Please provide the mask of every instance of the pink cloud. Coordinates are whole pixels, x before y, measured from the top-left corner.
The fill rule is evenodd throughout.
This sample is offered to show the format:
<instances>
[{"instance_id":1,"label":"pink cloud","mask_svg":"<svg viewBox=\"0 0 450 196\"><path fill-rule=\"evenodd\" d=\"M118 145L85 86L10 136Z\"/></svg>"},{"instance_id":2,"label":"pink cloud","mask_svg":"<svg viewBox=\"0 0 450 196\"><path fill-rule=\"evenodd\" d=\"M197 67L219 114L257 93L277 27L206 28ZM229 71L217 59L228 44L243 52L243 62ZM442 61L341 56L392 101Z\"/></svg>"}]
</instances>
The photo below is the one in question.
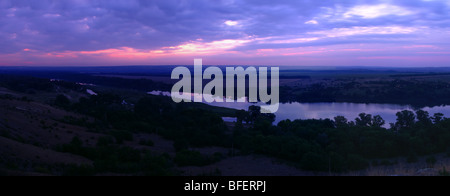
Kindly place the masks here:
<instances>
[{"instance_id":1,"label":"pink cloud","mask_svg":"<svg viewBox=\"0 0 450 196\"><path fill-rule=\"evenodd\" d=\"M245 46L249 44L288 43L308 42L312 40L289 36L284 38L280 37L267 37L263 38L249 37L245 37L241 39L230 39L208 42L201 39L184 43L179 45L150 50L139 49L130 47L124 47L90 51L64 51L44 52L26 48L14 54L6 55L0 55L1 65L123 65L153 65L176 64L190 64L193 58L203 58L211 64L220 65L301 65L376 65L376 62L392 61L392 65L402 60L402 65L414 65L418 62L424 62L424 58L436 62L439 60L425 57L437 56L435 54L441 54L445 55L449 53L432 45L410 45L404 46L393 44L351 44L324 46L313 46L289 48L275 48L259 49L237 50L238 47ZM423 54L417 57L413 56L418 54Z\"/></svg>"},{"instance_id":2,"label":"pink cloud","mask_svg":"<svg viewBox=\"0 0 450 196\"><path fill-rule=\"evenodd\" d=\"M217 54L226 53L230 50L243 45L253 41L250 38L246 39L230 39L210 42L206 42L198 41L187 43L181 45L170 47L166 47L161 49L173 54L182 55L212 55Z\"/></svg>"},{"instance_id":3,"label":"pink cloud","mask_svg":"<svg viewBox=\"0 0 450 196\"><path fill-rule=\"evenodd\" d=\"M431 49L440 49L439 47L432 45L412 45L408 46L404 46L403 48L410 49L415 49L417 48L422 49L426 48Z\"/></svg>"},{"instance_id":4,"label":"pink cloud","mask_svg":"<svg viewBox=\"0 0 450 196\"><path fill-rule=\"evenodd\" d=\"M306 55L317 54L327 52L325 51L306 51L302 52L298 52L290 53L281 54L284 56L297 56Z\"/></svg>"},{"instance_id":5,"label":"pink cloud","mask_svg":"<svg viewBox=\"0 0 450 196\"><path fill-rule=\"evenodd\" d=\"M416 52L419 54L450 54L450 52L444 52L440 51L442 52Z\"/></svg>"}]
</instances>

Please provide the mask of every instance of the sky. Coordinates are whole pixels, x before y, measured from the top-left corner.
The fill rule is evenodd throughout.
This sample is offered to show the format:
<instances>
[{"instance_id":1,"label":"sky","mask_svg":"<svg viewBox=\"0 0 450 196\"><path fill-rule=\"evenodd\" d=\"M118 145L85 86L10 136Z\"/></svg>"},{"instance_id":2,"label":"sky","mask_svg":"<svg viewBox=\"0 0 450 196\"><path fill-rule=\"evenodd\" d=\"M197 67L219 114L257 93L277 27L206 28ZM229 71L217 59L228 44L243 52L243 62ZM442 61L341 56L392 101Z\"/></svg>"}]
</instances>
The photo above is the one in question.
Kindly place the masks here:
<instances>
[{"instance_id":1,"label":"sky","mask_svg":"<svg viewBox=\"0 0 450 196\"><path fill-rule=\"evenodd\" d=\"M194 58L202 58L205 65L261 65L284 66L370 66L393 67L450 67L450 0L272 0L0 0L0 66L105 66L128 65L192 65Z\"/></svg>"}]
</instances>

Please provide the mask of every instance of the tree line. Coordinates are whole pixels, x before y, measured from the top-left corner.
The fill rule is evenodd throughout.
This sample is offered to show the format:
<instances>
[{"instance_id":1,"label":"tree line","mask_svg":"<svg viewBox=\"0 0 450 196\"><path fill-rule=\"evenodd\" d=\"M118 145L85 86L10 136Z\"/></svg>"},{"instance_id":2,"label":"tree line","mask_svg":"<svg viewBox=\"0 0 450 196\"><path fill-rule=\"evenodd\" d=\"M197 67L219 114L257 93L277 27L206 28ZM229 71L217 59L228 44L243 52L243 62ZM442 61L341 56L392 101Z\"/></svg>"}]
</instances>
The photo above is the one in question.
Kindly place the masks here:
<instances>
[{"instance_id":1,"label":"tree line","mask_svg":"<svg viewBox=\"0 0 450 196\"><path fill-rule=\"evenodd\" d=\"M450 152L450 119L445 118L440 112L431 116L427 111L419 110L414 112L406 110L396 113L397 121L390 124L390 128L384 128L385 122L381 117L363 113L352 122L342 116L338 116L333 119L313 120L285 120L280 122L275 126L270 125L274 120L265 117L252 121L250 127L246 126L239 121L235 129L234 138L237 147L245 152L263 154L294 162L298 166L306 170L339 172L353 170L359 170L367 168L375 160L405 157L411 162L417 161L417 156L431 155L437 153Z\"/></svg>"}]
</instances>

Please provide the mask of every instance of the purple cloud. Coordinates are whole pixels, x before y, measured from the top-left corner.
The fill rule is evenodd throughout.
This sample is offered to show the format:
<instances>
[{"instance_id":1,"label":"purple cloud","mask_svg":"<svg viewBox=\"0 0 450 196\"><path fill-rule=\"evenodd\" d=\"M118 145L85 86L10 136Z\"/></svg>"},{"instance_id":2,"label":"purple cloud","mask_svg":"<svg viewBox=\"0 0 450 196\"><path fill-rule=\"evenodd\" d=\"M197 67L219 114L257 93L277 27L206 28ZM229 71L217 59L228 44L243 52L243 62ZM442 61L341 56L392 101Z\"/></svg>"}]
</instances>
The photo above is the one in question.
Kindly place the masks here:
<instances>
[{"instance_id":1,"label":"purple cloud","mask_svg":"<svg viewBox=\"0 0 450 196\"><path fill-rule=\"evenodd\" d=\"M315 64L313 59L320 59L321 65L344 64L349 62L343 60L336 62L337 56L352 59L359 59L358 64L364 65L377 59L372 56L378 56L385 64L387 59L400 59L386 65L417 65L417 58L409 62L407 57L430 59L437 56L434 66L447 66L450 61L445 52L449 51L450 23L450 2L442 0L416 0L387 2L362 0L352 1L339 0L313 1L305 0L299 1L283 0L279 1L265 0L150 0L2 0L0 4L0 58L3 59L2 65L25 65L29 64L50 65L71 65L160 64L190 64L192 56L208 58L214 63L253 64L265 63L286 65L310 63ZM358 48L368 50L373 52L356 52ZM392 55L397 48L403 48ZM350 65L355 65L355 61L350 61Z\"/></svg>"}]
</instances>

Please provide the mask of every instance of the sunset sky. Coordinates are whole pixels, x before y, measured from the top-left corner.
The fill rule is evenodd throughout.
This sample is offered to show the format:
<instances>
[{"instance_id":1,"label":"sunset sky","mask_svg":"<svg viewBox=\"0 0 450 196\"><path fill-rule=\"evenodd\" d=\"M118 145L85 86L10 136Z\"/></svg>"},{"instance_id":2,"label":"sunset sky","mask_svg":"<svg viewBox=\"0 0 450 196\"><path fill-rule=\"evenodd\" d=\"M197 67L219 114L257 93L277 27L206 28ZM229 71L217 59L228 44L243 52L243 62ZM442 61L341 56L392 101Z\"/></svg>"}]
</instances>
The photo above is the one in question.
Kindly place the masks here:
<instances>
[{"instance_id":1,"label":"sunset sky","mask_svg":"<svg viewBox=\"0 0 450 196\"><path fill-rule=\"evenodd\" d=\"M103 66L126 65L191 65L194 58L203 58L204 64L215 65L285 65L308 66L370 66L399 67L403 66L450 67L450 0L270 0L53 0L0 0L0 66Z\"/></svg>"}]
</instances>

